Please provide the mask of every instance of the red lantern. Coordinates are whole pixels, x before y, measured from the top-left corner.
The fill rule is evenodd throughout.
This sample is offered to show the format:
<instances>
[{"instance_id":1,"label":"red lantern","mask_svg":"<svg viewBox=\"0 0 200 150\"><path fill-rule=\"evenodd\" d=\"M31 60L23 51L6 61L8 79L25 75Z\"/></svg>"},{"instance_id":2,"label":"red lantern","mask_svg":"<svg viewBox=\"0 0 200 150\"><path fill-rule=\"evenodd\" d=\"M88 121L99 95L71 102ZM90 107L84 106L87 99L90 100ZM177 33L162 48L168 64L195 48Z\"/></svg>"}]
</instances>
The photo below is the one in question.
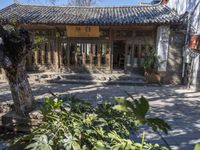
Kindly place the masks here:
<instances>
[{"instance_id":1,"label":"red lantern","mask_svg":"<svg viewBox=\"0 0 200 150\"><path fill-rule=\"evenodd\" d=\"M192 35L190 39L189 46L189 48L194 49L192 50L196 50L200 52L200 35Z\"/></svg>"}]
</instances>

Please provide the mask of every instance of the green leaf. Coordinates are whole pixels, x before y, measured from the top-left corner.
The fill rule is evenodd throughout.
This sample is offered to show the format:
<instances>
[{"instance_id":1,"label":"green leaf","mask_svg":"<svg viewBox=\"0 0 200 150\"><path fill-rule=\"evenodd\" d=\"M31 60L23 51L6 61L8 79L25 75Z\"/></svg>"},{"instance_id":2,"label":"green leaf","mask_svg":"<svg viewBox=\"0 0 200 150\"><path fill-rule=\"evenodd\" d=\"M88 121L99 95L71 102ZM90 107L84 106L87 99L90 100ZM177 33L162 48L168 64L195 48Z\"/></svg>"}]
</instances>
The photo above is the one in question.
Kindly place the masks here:
<instances>
[{"instance_id":1,"label":"green leaf","mask_svg":"<svg viewBox=\"0 0 200 150\"><path fill-rule=\"evenodd\" d=\"M41 136L37 135L32 139L36 142L34 142L28 145L25 149L29 149L34 150L34 149L39 150L52 150L52 149L48 142L48 137L45 135L39 135Z\"/></svg>"},{"instance_id":2,"label":"green leaf","mask_svg":"<svg viewBox=\"0 0 200 150\"><path fill-rule=\"evenodd\" d=\"M200 150L200 144L196 144L194 150Z\"/></svg>"},{"instance_id":3,"label":"green leaf","mask_svg":"<svg viewBox=\"0 0 200 150\"><path fill-rule=\"evenodd\" d=\"M103 141L98 140L95 144L93 150L105 150L106 148L104 144L106 143Z\"/></svg>"},{"instance_id":4,"label":"green leaf","mask_svg":"<svg viewBox=\"0 0 200 150\"><path fill-rule=\"evenodd\" d=\"M153 130L156 131L161 130L166 134L168 134L168 130L172 129L171 128L164 120L157 118L151 118L147 119L147 124L152 127Z\"/></svg>"},{"instance_id":5,"label":"green leaf","mask_svg":"<svg viewBox=\"0 0 200 150\"><path fill-rule=\"evenodd\" d=\"M128 108L124 106L120 105L117 105L113 107L113 109L118 111L129 112Z\"/></svg>"},{"instance_id":6,"label":"green leaf","mask_svg":"<svg viewBox=\"0 0 200 150\"><path fill-rule=\"evenodd\" d=\"M127 100L123 97L115 97L115 99L117 102L119 104L126 107L132 107L132 105L133 105L131 101Z\"/></svg>"},{"instance_id":7,"label":"green leaf","mask_svg":"<svg viewBox=\"0 0 200 150\"><path fill-rule=\"evenodd\" d=\"M143 117L145 117L149 109L149 104L147 100L147 99L142 96L139 100L140 102L138 106L138 109L140 109L140 115Z\"/></svg>"},{"instance_id":8,"label":"green leaf","mask_svg":"<svg viewBox=\"0 0 200 150\"><path fill-rule=\"evenodd\" d=\"M133 111L138 118L139 119L145 120L144 119L149 109L149 104L147 100L145 99L147 98L142 97L138 100L135 100L133 101L134 107L132 107Z\"/></svg>"}]
</instances>

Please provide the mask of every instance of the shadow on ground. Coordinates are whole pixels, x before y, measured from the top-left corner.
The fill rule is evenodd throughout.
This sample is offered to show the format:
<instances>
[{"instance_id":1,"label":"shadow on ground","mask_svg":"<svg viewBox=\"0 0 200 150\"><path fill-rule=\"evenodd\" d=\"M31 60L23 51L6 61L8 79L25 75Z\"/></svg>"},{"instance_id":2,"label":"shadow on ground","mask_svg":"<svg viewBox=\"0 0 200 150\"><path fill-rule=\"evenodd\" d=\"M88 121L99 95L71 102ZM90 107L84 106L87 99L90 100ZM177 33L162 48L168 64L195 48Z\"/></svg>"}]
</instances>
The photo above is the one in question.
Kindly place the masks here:
<instances>
[{"instance_id":1,"label":"shadow on ground","mask_svg":"<svg viewBox=\"0 0 200 150\"><path fill-rule=\"evenodd\" d=\"M136 97L143 95L149 98L149 101L151 106L151 110L148 117L159 117L164 119L171 125L172 129L167 136L164 135L167 141L172 147L174 149L188 150L193 148L195 143L200 143L200 92L195 92L191 90L184 89L183 87L165 86L131 86L109 85L102 85L98 84L92 85L70 84L46 84L32 83L31 85L35 96L37 100L50 96L49 91L50 90L54 93L59 95L63 95L67 94L74 95L81 98L81 99L90 101L92 103L97 103L97 95L101 95L105 100L112 101L114 96L126 96L125 91ZM0 101L8 102L11 98L8 86L6 83L0 83ZM152 142L164 144L161 139L150 130L146 134L146 140Z\"/></svg>"}]
</instances>

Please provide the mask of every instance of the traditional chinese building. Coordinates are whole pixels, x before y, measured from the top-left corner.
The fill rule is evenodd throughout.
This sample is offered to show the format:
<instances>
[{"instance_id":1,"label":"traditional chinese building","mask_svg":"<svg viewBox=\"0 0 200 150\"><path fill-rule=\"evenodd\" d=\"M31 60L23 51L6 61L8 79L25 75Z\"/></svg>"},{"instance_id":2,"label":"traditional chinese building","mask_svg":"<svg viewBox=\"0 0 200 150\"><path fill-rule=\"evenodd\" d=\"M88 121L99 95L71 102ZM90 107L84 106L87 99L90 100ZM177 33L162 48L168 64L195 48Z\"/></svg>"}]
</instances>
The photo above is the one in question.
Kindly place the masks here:
<instances>
[{"instance_id":1,"label":"traditional chinese building","mask_svg":"<svg viewBox=\"0 0 200 150\"><path fill-rule=\"evenodd\" d=\"M109 73L115 70L123 70L126 72L138 72L141 70L144 60L144 51L152 48L155 49L160 57L161 61L165 61L160 66L159 71L165 75L170 74L175 74L175 80L179 78L181 62L182 57L181 52L184 34L177 30L180 24L179 15L162 2L154 5L127 6L115 7L79 7L69 6L63 7L14 4L5 8L0 11L0 18L3 23L10 23L14 22L19 26L31 30L35 38L36 43L36 47L27 60L27 69L32 70L61 70L66 72L71 71L97 70ZM174 56L176 53L176 59Z\"/></svg>"}]
</instances>

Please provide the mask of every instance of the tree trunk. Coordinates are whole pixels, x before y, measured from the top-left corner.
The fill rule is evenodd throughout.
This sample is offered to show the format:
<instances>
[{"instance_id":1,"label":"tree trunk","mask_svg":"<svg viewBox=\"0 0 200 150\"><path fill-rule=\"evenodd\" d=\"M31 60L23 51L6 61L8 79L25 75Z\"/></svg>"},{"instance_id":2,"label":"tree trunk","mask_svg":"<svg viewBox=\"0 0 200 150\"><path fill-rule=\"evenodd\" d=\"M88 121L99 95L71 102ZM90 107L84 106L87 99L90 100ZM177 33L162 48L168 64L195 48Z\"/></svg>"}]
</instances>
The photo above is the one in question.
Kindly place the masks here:
<instances>
[{"instance_id":1,"label":"tree trunk","mask_svg":"<svg viewBox=\"0 0 200 150\"><path fill-rule=\"evenodd\" d=\"M25 64L26 60L23 60L20 64L12 65L11 67L7 68L5 68L6 76L8 79L12 96L14 103L15 110L18 115L22 116L26 116L33 108L34 99L33 97L31 88L29 82L27 78L27 74L25 68Z\"/></svg>"},{"instance_id":2,"label":"tree trunk","mask_svg":"<svg viewBox=\"0 0 200 150\"><path fill-rule=\"evenodd\" d=\"M33 39L30 32L26 30L22 29L18 29L14 27L9 25L5 25L5 26L0 25L0 65L4 70L7 78L9 82L11 92L14 103L15 110L17 114L24 117L33 109L34 105L34 100L29 82L28 81L26 72L25 68L26 60L27 57L31 52L33 48Z\"/></svg>"}]
</instances>

